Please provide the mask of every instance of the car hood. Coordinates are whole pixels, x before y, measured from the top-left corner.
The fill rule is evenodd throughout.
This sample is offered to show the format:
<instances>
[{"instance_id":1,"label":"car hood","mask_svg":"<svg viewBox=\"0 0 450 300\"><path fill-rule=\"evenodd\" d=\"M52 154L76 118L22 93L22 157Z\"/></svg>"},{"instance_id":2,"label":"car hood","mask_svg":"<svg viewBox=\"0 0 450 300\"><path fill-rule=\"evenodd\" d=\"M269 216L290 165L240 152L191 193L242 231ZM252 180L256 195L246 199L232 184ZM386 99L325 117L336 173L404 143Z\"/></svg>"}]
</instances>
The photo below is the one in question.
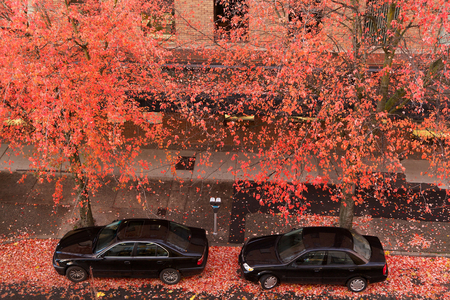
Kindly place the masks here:
<instances>
[{"instance_id":1,"label":"car hood","mask_svg":"<svg viewBox=\"0 0 450 300\"><path fill-rule=\"evenodd\" d=\"M70 231L64 235L65 236L61 239L56 248L56 251L62 253L87 254L92 254L93 244L94 240L99 232L103 227L88 227L86 228L82 228Z\"/></svg>"},{"instance_id":2,"label":"car hood","mask_svg":"<svg viewBox=\"0 0 450 300\"><path fill-rule=\"evenodd\" d=\"M244 246L242 250L244 261L253 267L259 265L265 265L280 264L276 250L276 246L279 235L273 235L271 236L267 236L250 239Z\"/></svg>"}]
</instances>

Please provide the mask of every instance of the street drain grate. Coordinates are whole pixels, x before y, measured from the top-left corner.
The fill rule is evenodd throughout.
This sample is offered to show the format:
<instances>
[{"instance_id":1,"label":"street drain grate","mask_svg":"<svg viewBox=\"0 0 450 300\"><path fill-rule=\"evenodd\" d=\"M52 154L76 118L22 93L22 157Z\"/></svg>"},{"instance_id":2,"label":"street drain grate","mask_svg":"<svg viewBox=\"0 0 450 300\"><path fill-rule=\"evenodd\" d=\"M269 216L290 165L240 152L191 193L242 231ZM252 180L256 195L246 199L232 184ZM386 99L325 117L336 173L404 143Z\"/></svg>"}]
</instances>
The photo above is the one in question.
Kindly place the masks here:
<instances>
[{"instance_id":1,"label":"street drain grate","mask_svg":"<svg viewBox=\"0 0 450 300\"><path fill-rule=\"evenodd\" d=\"M176 170L194 170L195 164L195 160L196 160L195 156L179 156L176 164L175 167Z\"/></svg>"}]
</instances>

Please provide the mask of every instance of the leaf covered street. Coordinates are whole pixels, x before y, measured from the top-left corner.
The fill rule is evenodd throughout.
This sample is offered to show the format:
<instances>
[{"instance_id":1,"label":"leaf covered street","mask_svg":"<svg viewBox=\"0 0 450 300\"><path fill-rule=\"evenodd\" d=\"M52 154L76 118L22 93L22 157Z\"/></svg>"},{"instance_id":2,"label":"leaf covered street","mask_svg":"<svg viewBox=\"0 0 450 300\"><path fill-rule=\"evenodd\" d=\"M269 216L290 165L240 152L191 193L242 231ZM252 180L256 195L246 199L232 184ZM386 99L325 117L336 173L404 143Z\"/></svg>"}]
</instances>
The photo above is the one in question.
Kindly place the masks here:
<instances>
[{"instance_id":1,"label":"leaf covered street","mask_svg":"<svg viewBox=\"0 0 450 300\"><path fill-rule=\"evenodd\" d=\"M2 280L0 287L0 299L60 299L61 297L71 299L238 299L450 299L450 258L440 257L422 257L387 255L389 270L389 276L387 281L370 285L364 292L356 294L349 292L345 286L283 284L268 292L263 291L258 284L249 282L239 276L238 255L241 247L224 247L214 246L210 247L210 256L205 271L200 275L182 279L177 285L165 286L157 279L134 279L96 278L80 284L75 284L55 272L52 265L52 255L58 241L54 239L25 239L14 241L3 239L0 248L0 273Z\"/></svg>"}]
</instances>

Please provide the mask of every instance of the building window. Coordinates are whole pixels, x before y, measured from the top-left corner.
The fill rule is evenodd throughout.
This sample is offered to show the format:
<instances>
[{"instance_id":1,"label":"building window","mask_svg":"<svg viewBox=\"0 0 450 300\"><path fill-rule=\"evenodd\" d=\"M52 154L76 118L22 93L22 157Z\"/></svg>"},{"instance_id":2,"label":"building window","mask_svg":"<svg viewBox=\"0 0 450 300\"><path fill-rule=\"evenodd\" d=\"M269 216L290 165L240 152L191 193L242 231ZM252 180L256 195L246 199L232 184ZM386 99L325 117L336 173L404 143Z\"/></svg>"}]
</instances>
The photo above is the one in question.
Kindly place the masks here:
<instances>
[{"instance_id":1,"label":"building window","mask_svg":"<svg viewBox=\"0 0 450 300\"><path fill-rule=\"evenodd\" d=\"M214 0L214 11L215 33L215 40L228 39L244 41L247 40L248 34L248 6L245 0Z\"/></svg>"},{"instance_id":2,"label":"building window","mask_svg":"<svg viewBox=\"0 0 450 300\"><path fill-rule=\"evenodd\" d=\"M444 20L439 32L439 43L442 45L450 45L450 31L449 27L450 21L450 16L449 14L445 23L445 20ZM447 30L445 29L447 28ZM446 28L445 27L446 25Z\"/></svg>"},{"instance_id":3,"label":"building window","mask_svg":"<svg viewBox=\"0 0 450 300\"><path fill-rule=\"evenodd\" d=\"M159 3L157 8L153 7L150 9L142 13L142 18L143 28L145 32L153 34L157 33L165 35L175 35L175 19L174 0L163 0Z\"/></svg>"},{"instance_id":4,"label":"building window","mask_svg":"<svg viewBox=\"0 0 450 300\"><path fill-rule=\"evenodd\" d=\"M387 27L388 15L391 11L393 9L392 13L394 14L392 20L396 20L399 16L400 8L394 4L387 3L374 0L370 0L367 5L368 5L367 9L365 27L366 37L374 43L377 44L385 44L387 40Z\"/></svg>"},{"instance_id":5,"label":"building window","mask_svg":"<svg viewBox=\"0 0 450 300\"><path fill-rule=\"evenodd\" d=\"M320 30L322 22L323 14L321 6L321 0L296 1L290 1L288 18L289 22L288 33L292 36L299 32L305 32L313 34Z\"/></svg>"}]
</instances>

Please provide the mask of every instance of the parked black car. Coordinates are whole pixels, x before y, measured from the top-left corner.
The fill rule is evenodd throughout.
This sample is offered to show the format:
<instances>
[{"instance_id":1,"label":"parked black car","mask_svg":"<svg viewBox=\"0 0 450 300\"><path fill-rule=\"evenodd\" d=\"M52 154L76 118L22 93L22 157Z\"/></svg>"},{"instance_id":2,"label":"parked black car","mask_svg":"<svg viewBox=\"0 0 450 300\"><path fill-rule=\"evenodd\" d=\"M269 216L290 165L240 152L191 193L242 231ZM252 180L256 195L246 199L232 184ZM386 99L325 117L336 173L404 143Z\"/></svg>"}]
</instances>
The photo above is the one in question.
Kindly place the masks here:
<instances>
[{"instance_id":1,"label":"parked black car","mask_svg":"<svg viewBox=\"0 0 450 300\"><path fill-rule=\"evenodd\" d=\"M263 289L270 289L276 286L280 281L310 284L344 284L353 292L359 292L364 290L368 283L380 282L386 280L388 273L388 267L380 240L374 236L363 236L353 231L337 227L306 227L297 229L282 235L275 235L253 238L247 241L242 248L239 257L239 262L244 277L251 281L259 281Z\"/></svg>"},{"instance_id":2,"label":"parked black car","mask_svg":"<svg viewBox=\"0 0 450 300\"><path fill-rule=\"evenodd\" d=\"M159 277L165 284L176 284L181 279L181 275L188 276L201 273L206 266L208 255L208 243L205 230L200 228L188 227L171 221L154 219L128 219L114 222L106 226L82 228L68 232L60 241L56 247L53 258L53 266L59 274L65 275L74 282L79 282L87 279L91 271L94 277Z\"/></svg>"}]
</instances>

